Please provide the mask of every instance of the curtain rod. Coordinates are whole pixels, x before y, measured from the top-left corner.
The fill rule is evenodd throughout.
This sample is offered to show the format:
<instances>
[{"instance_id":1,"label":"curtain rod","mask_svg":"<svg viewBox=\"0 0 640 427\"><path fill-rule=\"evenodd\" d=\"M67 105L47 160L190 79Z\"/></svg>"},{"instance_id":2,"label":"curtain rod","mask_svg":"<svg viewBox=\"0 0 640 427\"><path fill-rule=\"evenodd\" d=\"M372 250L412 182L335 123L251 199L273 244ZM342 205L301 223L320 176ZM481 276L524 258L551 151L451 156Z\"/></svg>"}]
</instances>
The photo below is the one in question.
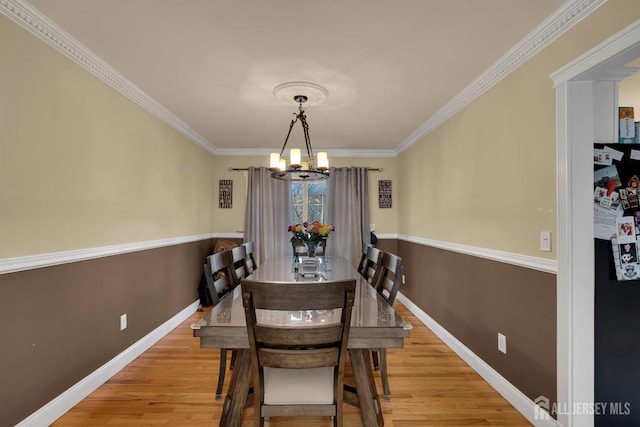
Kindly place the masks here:
<instances>
[{"instance_id":1,"label":"curtain rod","mask_svg":"<svg viewBox=\"0 0 640 427\"><path fill-rule=\"evenodd\" d=\"M232 171L247 171L250 169L248 168L235 168L231 167L227 170ZM381 168L366 168L369 170L367 171L380 172L384 170ZM335 168L338 169L342 169L340 168Z\"/></svg>"}]
</instances>

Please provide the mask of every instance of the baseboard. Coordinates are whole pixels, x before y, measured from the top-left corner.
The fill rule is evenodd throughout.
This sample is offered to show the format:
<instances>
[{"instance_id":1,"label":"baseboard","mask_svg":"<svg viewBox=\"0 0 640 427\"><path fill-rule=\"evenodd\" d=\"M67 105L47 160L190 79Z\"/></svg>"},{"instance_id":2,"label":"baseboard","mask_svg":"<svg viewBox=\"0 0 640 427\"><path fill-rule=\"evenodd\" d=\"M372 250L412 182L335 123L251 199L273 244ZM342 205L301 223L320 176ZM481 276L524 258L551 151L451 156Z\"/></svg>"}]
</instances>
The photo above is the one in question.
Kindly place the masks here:
<instances>
[{"instance_id":1,"label":"baseboard","mask_svg":"<svg viewBox=\"0 0 640 427\"><path fill-rule=\"evenodd\" d=\"M414 315L460 357L486 381L532 424L537 427L562 427L557 421L551 418L547 419L536 419L543 418L544 414L535 403L490 366L475 354L461 342L402 294L398 293L397 299Z\"/></svg>"},{"instance_id":2,"label":"baseboard","mask_svg":"<svg viewBox=\"0 0 640 427\"><path fill-rule=\"evenodd\" d=\"M19 423L15 427L38 427L52 423L85 398L128 364L147 350L196 311L200 302L197 300L104 365ZM552 419L543 420L535 418L540 412L536 404L469 349L401 293L398 293L398 300L472 368L528 420L537 427L560 427L559 423Z\"/></svg>"},{"instance_id":3,"label":"baseboard","mask_svg":"<svg viewBox=\"0 0 640 427\"><path fill-rule=\"evenodd\" d=\"M195 312L199 306L199 300L197 300L184 309L101 367L77 383L24 420L15 427L39 427L51 424L94 391L127 365L152 346Z\"/></svg>"}]
</instances>

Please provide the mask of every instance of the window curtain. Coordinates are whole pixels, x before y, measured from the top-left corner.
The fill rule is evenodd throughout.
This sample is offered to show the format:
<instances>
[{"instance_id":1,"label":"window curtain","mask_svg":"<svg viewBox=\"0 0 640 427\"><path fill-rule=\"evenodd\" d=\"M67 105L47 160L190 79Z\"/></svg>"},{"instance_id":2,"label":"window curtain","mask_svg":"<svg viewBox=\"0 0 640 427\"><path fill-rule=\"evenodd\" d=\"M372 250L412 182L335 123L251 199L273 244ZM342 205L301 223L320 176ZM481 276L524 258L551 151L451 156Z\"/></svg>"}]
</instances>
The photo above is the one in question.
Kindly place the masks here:
<instances>
[{"instance_id":1,"label":"window curtain","mask_svg":"<svg viewBox=\"0 0 640 427\"><path fill-rule=\"evenodd\" d=\"M335 227L335 231L331 234L327 241L327 254L333 256L342 256L351 261L354 266L359 262L362 249L362 242L370 243L369 212L368 167L349 167L347 168L330 168L330 177L327 184L327 192L326 215L327 221Z\"/></svg>"},{"instance_id":2,"label":"window curtain","mask_svg":"<svg viewBox=\"0 0 640 427\"><path fill-rule=\"evenodd\" d=\"M291 182L271 178L271 172L265 167L250 167L248 173L247 201L244 231L244 241L254 241L254 247L256 262L259 265L268 258L275 256L290 256L292 252L288 227L292 223L294 215L291 194Z\"/></svg>"}]
</instances>

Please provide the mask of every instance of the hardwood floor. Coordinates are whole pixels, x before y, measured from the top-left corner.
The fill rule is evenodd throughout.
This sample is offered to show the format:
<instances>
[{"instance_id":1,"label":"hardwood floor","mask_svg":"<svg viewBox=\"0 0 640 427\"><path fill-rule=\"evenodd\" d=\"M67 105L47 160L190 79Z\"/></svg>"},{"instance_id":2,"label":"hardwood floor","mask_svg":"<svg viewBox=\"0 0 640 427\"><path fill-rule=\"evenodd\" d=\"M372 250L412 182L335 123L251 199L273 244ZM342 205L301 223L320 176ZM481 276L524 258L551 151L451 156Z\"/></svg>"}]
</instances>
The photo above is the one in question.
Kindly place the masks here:
<instances>
[{"instance_id":1,"label":"hardwood floor","mask_svg":"<svg viewBox=\"0 0 640 427\"><path fill-rule=\"evenodd\" d=\"M218 426L223 400L214 400L219 353L219 349L201 349L197 338L193 337L190 325L201 317L203 313L196 313L55 422L53 427L124 426ZM403 306L400 302L396 302L395 307L402 317L414 326L409 339L405 340L405 348L388 350L389 379L392 396L391 401L381 400L386 427L455 426L502 426L515 427L532 425L476 373ZM273 418L270 427L322 427L331 425L329 418ZM362 426L359 409L345 404L345 427ZM246 408L242 426L253 426L253 408ZM379 394L382 389L379 373L375 372ZM227 373L225 390L231 375ZM345 381L350 383L350 371Z\"/></svg>"}]
</instances>

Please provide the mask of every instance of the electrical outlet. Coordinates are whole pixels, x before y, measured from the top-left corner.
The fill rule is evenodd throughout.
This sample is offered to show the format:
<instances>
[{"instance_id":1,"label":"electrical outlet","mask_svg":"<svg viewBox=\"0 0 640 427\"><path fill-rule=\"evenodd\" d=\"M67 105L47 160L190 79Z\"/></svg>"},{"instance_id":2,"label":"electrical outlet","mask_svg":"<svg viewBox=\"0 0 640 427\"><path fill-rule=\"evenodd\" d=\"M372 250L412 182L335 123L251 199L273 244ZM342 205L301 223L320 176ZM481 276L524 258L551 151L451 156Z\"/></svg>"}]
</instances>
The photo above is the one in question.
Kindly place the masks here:
<instances>
[{"instance_id":1,"label":"electrical outlet","mask_svg":"<svg viewBox=\"0 0 640 427\"><path fill-rule=\"evenodd\" d=\"M121 331L127 328L127 314L122 314L120 317L120 329Z\"/></svg>"},{"instance_id":2,"label":"electrical outlet","mask_svg":"<svg viewBox=\"0 0 640 427\"><path fill-rule=\"evenodd\" d=\"M402 278L402 284L405 284L406 282L406 277L403 273Z\"/></svg>"},{"instance_id":3,"label":"electrical outlet","mask_svg":"<svg viewBox=\"0 0 640 427\"><path fill-rule=\"evenodd\" d=\"M498 333L498 350L504 353L505 354L507 353L507 349L506 336L500 333Z\"/></svg>"}]
</instances>

